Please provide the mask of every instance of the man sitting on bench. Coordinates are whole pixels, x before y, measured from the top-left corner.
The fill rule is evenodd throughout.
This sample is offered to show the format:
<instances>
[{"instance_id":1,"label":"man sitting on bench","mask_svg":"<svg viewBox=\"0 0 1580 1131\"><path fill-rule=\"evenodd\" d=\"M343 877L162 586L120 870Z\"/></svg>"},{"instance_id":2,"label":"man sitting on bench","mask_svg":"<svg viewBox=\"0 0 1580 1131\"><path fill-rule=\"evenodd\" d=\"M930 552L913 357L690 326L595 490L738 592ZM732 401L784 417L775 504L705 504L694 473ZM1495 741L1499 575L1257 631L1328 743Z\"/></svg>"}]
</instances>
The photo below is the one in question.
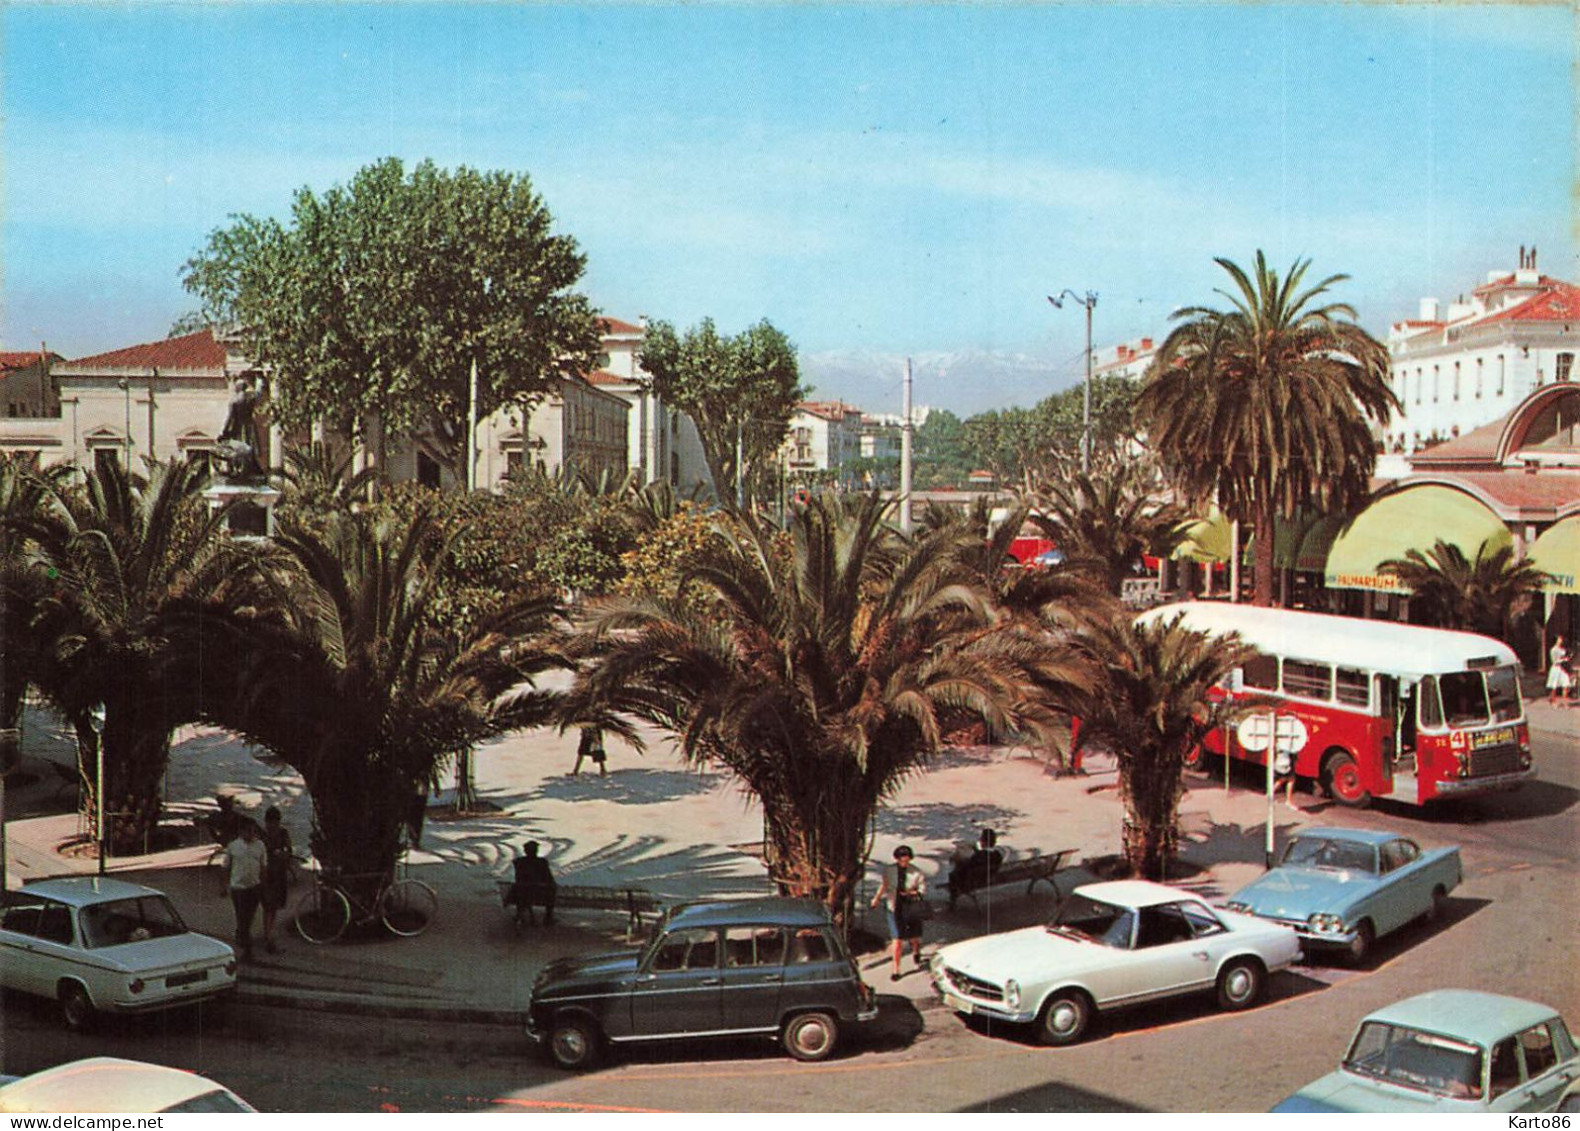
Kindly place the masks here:
<instances>
[{"instance_id":1,"label":"man sitting on bench","mask_svg":"<svg viewBox=\"0 0 1580 1131\"><path fill-rule=\"evenodd\" d=\"M514 882L507 901L516 907L516 921L519 926L524 914L530 924L536 925L533 906L542 906L545 910L545 925L553 925L556 890L556 883L547 861L539 856L540 843L534 840L523 844L523 854L514 861Z\"/></svg>"},{"instance_id":2,"label":"man sitting on bench","mask_svg":"<svg viewBox=\"0 0 1580 1131\"><path fill-rule=\"evenodd\" d=\"M984 827L970 856L958 859L946 883L951 895L951 902L961 894L991 885L993 875L1003 866L1004 852L996 848L996 832Z\"/></svg>"}]
</instances>

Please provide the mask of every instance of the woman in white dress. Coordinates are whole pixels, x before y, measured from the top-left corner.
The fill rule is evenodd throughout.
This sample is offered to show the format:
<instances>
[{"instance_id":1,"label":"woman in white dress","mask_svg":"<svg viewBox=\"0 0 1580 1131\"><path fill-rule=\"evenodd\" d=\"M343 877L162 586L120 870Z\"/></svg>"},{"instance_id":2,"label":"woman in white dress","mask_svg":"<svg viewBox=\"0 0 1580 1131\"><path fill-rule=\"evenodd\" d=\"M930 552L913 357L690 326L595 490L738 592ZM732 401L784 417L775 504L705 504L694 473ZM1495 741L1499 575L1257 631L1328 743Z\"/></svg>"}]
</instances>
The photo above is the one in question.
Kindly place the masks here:
<instances>
[{"instance_id":1,"label":"woman in white dress","mask_svg":"<svg viewBox=\"0 0 1580 1131\"><path fill-rule=\"evenodd\" d=\"M1564 636L1558 635L1549 652L1549 669L1546 684L1549 705L1554 707L1567 705L1566 701L1573 682L1567 666L1571 656L1565 645Z\"/></svg>"}]
</instances>

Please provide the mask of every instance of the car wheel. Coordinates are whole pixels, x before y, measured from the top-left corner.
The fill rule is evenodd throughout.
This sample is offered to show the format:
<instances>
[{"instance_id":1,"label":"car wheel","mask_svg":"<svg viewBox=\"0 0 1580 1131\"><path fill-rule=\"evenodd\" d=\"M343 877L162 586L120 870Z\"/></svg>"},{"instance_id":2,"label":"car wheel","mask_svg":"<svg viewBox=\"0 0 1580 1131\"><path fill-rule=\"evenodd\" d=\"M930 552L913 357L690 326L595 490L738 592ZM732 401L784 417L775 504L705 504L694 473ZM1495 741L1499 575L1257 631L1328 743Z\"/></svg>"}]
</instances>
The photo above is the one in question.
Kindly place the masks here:
<instances>
[{"instance_id":1,"label":"car wheel","mask_svg":"<svg viewBox=\"0 0 1580 1131\"><path fill-rule=\"evenodd\" d=\"M796 1060L810 1062L824 1060L832 1054L838 1039L838 1023L832 1015L821 1012L797 1014L785 1023L781 1041L788 1054Z\"/></svg>"},{"instance_id":2,"label":"car wheel","mask_svg":"<svg viewBox=\"0 0 1580 1131\"><path fill-rule=\"evenodd\" d=\"M73 1031L84 1032L91 1030L95 1021L96 1013L92 1000L84 986L77 982L64 982L58 990L58 1000L62 1018L66 1026Z\"/></svg>"},{"instance_id":3,"label":"car wheel","mask_svg":"<svg viewBox=\"0 0 1580 1131\"><path fill-rule=\"evenodd\" d=\"M1217 995L1220 1009L1232 1011L1244 1009L1252 1005L1261 997L1265 982L1265 972L1260 963L1253 959L1244 957L1231 960L1221 971L1217 980Z\"/></svg>"},{"instance_id":4,"label":"car wheel","mask_svg":"<svg viewBox=\"0 0 1580 1131\"><path fill-rule=\"evenodd\" d=\"M1446 917L1448 897L1445 889L1440 885L1433 889L1431 900L1423 917L1427 923L1439 923Z\"/></svg>"},{"instance_id":5,"label":"car wheel","mask_svg":"<svg viewBox=\"0 0 1580 1131\"><path fill-rule=\"evenodd\" d=\"M1375 932L1369 920L1362 920L1356 927L1353 938L1346 948L1346 958L1351 966L1361 966L1370 954L1375 938Z\"/></svg>"},{"instance_id":6,"label":"car wheel","mask_svg":"<svg viewBox=\"0 0 1580 1131\"><path fill-rule=\"evenodd\" d=\"M1347 807L1358 808L1366 807L1371 802L1371 794L1363 787L1358 765L1353 757L1347 753L1338 753L1328 760L1325 770L1325 784L1328 792L1338 803Z\"/></svg>"},{"instance_id":7,"label":"car wheel","mask_svg":"<svg viewBox=\"0 0 1580 1131\"><path fill-rule=\"evenodd\" d=\"M572 1016L556 1019L550 1032L547 1046L551 1058L558 1067L571 1071L585 1071L596 1065L600 1052L600 1035L595 1025L585 1018Z\"/></svg>"},{"instance_id":8,"label":"car wheel","mask_svg":"<svg viewBox=\"0 0 1580 1131\"><path fill-rule=\"evenodd\" d=\"M1044 1005L1039 1021L1039 1032L1044 1043L1057 1046L1071 1044L1080 1039L1087 1029L1092 1013L1092 1003L1081 990L1061 990L1053 994Z\"/></svg>"},{"instance_id":9,"label":"car wheel","mask_svg":"<svg viewBox=\"0 0 1580 1131\"><path fill-rule=\"evenodd\" d=\"M1188 748L1182 760L1183 765L1187 770L1199 771L1205 768L1207 764L1207 755L1203 745L1197 743Z\"/></svg>"}]
</instances>

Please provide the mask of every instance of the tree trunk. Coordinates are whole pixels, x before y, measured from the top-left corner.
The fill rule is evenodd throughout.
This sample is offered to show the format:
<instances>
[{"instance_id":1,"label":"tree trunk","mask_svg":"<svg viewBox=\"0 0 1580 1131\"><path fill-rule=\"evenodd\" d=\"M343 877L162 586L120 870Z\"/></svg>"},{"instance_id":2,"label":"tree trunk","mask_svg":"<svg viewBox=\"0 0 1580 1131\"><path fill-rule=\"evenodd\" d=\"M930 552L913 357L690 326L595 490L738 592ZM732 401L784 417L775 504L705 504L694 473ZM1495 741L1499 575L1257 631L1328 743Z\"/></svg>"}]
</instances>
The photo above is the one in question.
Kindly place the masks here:
<instances>
[{"instance_id":1,"label":"tree trunk","mask_svg":"<svg viewBox=\"0 0 1580 1131\"><path fill-rule=\"evenodd\" d=\"M1253 569L1254 575L1253 604L1263 607L1272 607L1275 603L1275 537L1276 511L1271 501L1257 504L1254 518L1255 528Z\"/></svg>"},{"instance_id":2,"label":"tree trunk","mask_svg":"<svg viewBox=\"0 0 1580 1131\"><path fill-rule=\"evenodd\" d=\"M104 797L93 797L95 822L99 803L104 805L111 852L116 856L147 853L153 833L157 830L161 806L162 781L170 751L170 731L143 716L139 701L119 698L106 703L103 731L99 738L104 768ZM97 764L88 767L91 780L97 783Z\"/></svg>"},{"instance_id":3,"label":"tree trunk","mask_svg":"<svg viewBox=\"0 0 1580 1131\"><path fill-rule=\"evenodd\" d=\"M409 825L413 800L421 788L397 773L373 750L345 749L322 752L317 764L302 771L314 807L311 847L323 870L369 908L384 880L390 876L403 851L403 837Z\"/></svg>"},{"instance_id":4,"label":"tree trunk","mask_svg":"<svg viewBox=\"0 0 1580 1131\"><path fill-rule=\"evenodd\" d=\"M789 896L815 899L824 903L842 930L848 931L853 899L863 874L866 844L866 823L877 801L861 782L826 775L803 799L756 793L765 813L765 856L771 876L781 892Z\"/></svg>"}]
</instances>

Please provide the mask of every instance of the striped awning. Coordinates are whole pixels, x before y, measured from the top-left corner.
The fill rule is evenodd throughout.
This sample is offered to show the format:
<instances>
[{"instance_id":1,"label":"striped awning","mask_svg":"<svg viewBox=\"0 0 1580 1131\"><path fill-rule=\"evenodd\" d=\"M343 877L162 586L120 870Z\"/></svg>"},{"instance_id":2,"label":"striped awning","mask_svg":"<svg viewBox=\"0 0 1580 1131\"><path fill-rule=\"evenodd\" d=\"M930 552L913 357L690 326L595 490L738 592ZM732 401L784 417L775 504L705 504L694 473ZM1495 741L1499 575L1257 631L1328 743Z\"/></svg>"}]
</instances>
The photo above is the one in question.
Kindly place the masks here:
<instances>
[{"instance_id":1,"label":"striped awning","mask_svg":"<svg viewBox=\"0 0 1580 1131\"><path fill-rule=\"evenodd\" d=\"M1549 574L1551 578L1543 587L1545 592L1551 594L1580 594L1580 586L1577 582L1577 575L1580 571L1580 517L1571 517L1558 522L1536 538L1529 548L1528 559L1535 567Z\"/></svg>"}]
</instances>

